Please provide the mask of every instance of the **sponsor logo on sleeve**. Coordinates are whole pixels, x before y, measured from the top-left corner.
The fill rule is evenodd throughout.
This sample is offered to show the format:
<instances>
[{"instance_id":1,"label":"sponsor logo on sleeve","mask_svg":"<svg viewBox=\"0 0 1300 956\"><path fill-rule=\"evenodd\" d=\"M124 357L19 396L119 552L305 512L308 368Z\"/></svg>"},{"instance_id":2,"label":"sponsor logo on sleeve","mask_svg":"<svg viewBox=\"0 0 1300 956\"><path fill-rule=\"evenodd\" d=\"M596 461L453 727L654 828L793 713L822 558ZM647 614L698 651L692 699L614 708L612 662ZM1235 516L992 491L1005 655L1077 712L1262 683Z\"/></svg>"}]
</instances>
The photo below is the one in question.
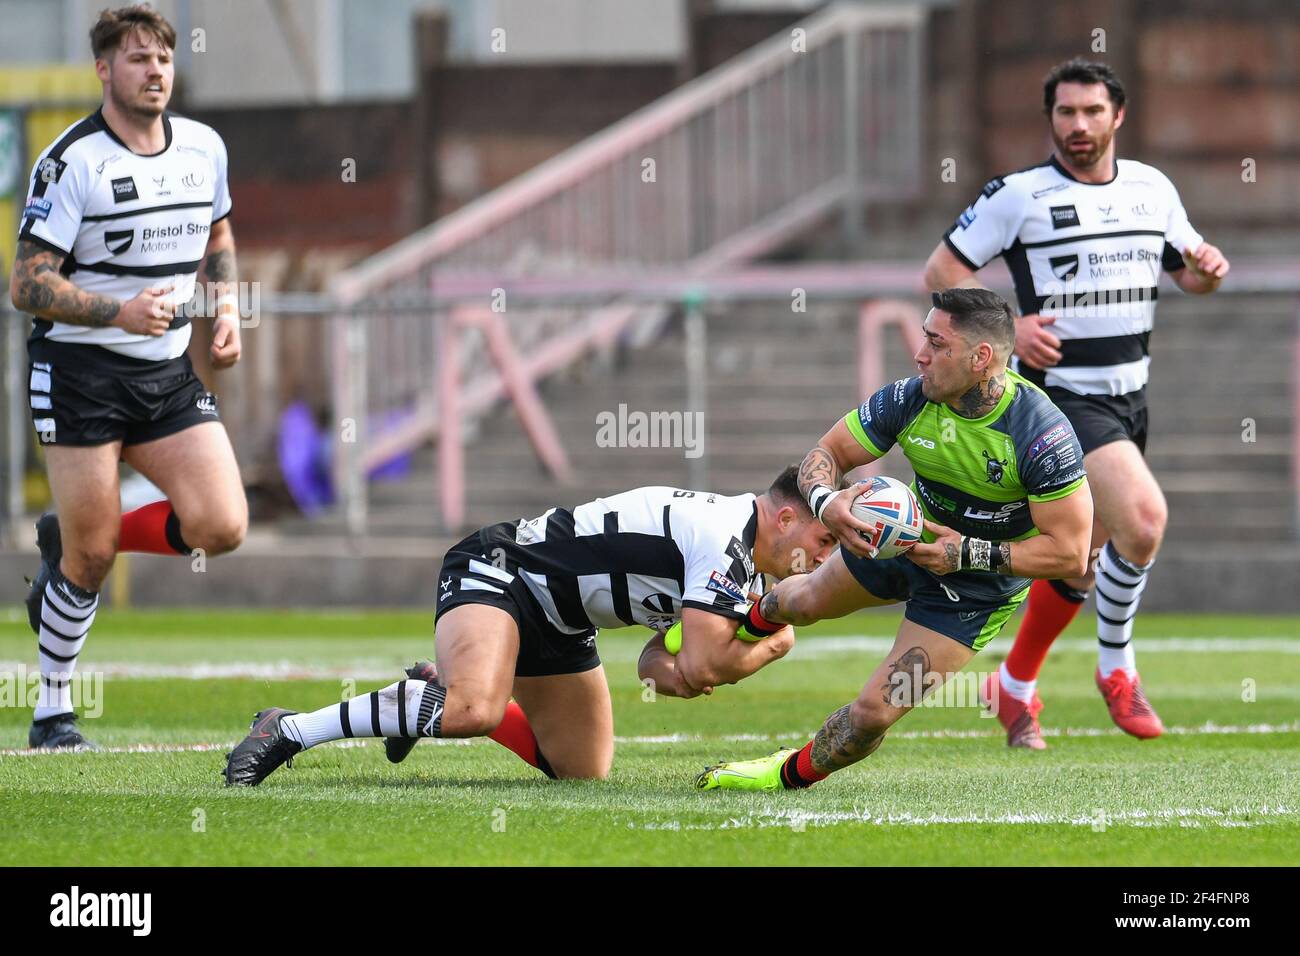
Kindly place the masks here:
<instances>
[{"instance_id":1,"label":"sponsor logo on sleeve","mask_svg":"<svg viewBox=\"0 0 1300 956\"><path fill-rule=\"evenodd\" d=\"M958 226L964 229L972 225L976 219L977 215L972 207L967 207L959 217L957 221Z\"/></svg>"},{"instance_id":2,"label":"sponsor logo on sleeve","mask_svg":"<svg viewBox=\"0 0 1300 956\"><path fill-rule=\"evenodd\" d=\"M1076 208L1073 204L1061 206L1050 206L1050 213L1053 229L1059 229L1079 226L1080 222Z\"/></svg>"},{"instance_id":3,"label":"sponsor logo on sleeve","mask_svg":"<svg viewBox=\"0 0 1300 956\"><path fill-rule=\"evenodd\" d=\"M133 177L129 176L112 180L111 185L113 193L114 202L119 203L137 200L139 196Z\"/></svg>"},{"instance_id":4,"label":"sponsor logo on sleeve","mask_svg":"<svg viewBox=\"0 0 1300 956\"><path fill-rule=\"evenodd\" d=\"M33 197L27 201L24 211L24 216L29 217L34 219L47 220L52 210L52 203L48 200L41 197Z\"/></svg>"},{"instance_id":5,"label":"sponsor logo on sleeve","mask_svg":"<svg viewBox=\"0 0 1300 956\"><path fill-rule=\"evenodd\" d=\"M894 384L893 402L900 405L904 402L905 390L909 380L907 379L900 379Z\"/></svg>"},{"instance_id":6,"label":"sponsor logo on sleeve","mask_svg":"<svg viewBox=\"0 0 1300 956\"><path fill-rule=\"evenodd\" d=\"M982 188L981 195L985 198L990 198L1005 185L1004 179L1000 177L994 177Z\"/></svg>"},{"instance_id":7,"label":"sponsor logo on sleeve","mask_svg":"<svg viewBox=\"0 0 1300 956\"><path fill-rule=\"evenodd\" d=\"M737 603L745 603L746 597L744 590L727 576L715 570L711 572L709 580L706 586L708 590L718 593Z\"/></svg>"},{"instance_id":8,"label":"sponsor logo on sleeve","mask_svg":"<svg viewBox=\"0 0 1300 956\"><path fill-rule=\"evenodd\" d=\"M1029 459L1033 460L1043 452L1069 437L1071 433L1066 424L1062 423L1055 426L1040 436L1031 444L1028 455Z\"/></svg>"},{"instance_id":9,"label":"sponsor logo on sleeve","mask_svg":"<svg viewBox=\"0 0 1300 956\"><path fill-rule=\"evenodd\" d=\"M860 418L867 423L872 423L873 418L869 400L862 403L859 410Z\"/></svg>"}]
</instances>

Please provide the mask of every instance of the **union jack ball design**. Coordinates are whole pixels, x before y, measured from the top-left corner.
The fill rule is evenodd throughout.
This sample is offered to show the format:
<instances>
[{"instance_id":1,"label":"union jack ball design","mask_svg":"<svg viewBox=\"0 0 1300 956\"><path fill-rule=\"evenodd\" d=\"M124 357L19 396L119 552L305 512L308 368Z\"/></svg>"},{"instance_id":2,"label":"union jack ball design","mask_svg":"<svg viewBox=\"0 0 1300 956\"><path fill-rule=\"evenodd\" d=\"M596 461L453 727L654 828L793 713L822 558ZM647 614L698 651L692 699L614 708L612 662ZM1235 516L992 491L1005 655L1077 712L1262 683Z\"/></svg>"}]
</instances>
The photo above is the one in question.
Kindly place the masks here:
<instances>
[{"instance_id":1,"label":"union jack ball design","mask_svg":"<svg viewBox=\"0 0 1300 956\"><path fill-rule=\"evenodd\" d=\"M878 551L877 559L892 558L904 553L921 538L923 527L923 511L909 487L899 480L884 476L877 476L858 483L859 491L851 506L853 516L864 523L874 527L874 533L861 535Z\"/></svg>"}]
</instances>

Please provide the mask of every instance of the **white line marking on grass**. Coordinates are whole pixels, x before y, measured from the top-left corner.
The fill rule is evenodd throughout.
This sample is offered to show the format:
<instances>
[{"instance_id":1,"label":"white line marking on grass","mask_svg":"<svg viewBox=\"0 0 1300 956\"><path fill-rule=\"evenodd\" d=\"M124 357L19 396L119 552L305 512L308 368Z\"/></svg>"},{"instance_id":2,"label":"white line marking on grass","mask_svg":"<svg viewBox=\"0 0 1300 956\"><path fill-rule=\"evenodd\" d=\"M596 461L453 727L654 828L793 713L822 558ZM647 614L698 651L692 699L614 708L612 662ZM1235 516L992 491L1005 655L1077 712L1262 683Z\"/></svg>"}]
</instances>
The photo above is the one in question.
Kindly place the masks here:
<instances>
[{"instance_id":1,"label":"white line marking on grass","mask_svg":"<svg viewBox=\"0 0 1300 956\"><path fill-rule=\"evenodd\" d=\"M913 814L908 812L875 812L867 809L848 811L811 812L793 808L747 814L718 822L690 823L674 820L647 823L627 822L627 829L680 831L685 830L723 830L772 827L801 828L809 824L816 826L833 826L844 823L859 823L877 826L980 825L1044 825L1095 826L1098 817L1043 813L1017 813L990 815ZM1287 806L1265 806L1258 807L1231 807L1225 810L1211 807L1118 811L1104 815L1106 824L1124 824L1138 827L1177 826L1200 826L1207 822L1216 826L1237 828L1260 826L1272 821L1248 819L1242 817L1296 817L1297 809Z\"/></svg>"},{"instance_id":2,"label":"white line marking on grass","mask_svg":"<svg viewBox=\"0 0 1300 956\"><path fill-rule=\"evenodd\" d=\"M684 743L720 742L729 743L776 742L784 740L807 740L813 732L805 730L774 734L755 734L711 735L684 734L630 736L614 736L615 744L651 746ZM1191 736L1210 735L1281 734L1300 732L1300 720L1286 724L1218 725L1210 722L1194 727L1165 727L1166 734ZM215 751L235 747L237 740L223 743L160 744L141 744L101 747L97 753L174 753ZM889 735L895 739L945 739L958 740L1003 738L1002 730L949 730L899 732ZM1078 737L1122 736L1124 732L1116 728L1044 728L1043 736ZM488 738L421 738L421 743L439 746L469 746L489 743ZM53 756L84 753L70 750L34 750L25 749L0 749L0 756ZM363 748L379 742L376 738L335 741L327 745L342 749Z\"/></svg>"},{"instance_id":3,"label":"white line marking on grass","mask_svg":"<svg viewBox=\"0 0 1300 956\"><path fill-rule=\"evenodd\" d=\"M124 661L86 662L85 670L112 678L204 680L218 679L301 680L397 680L400 676L400 666L372 658L318 666L287 659L275 661L200 661L171 664ZM1300 640L1281 637L1239 638L1228 636L1137 638L1136 644L1143 653L1268 653L1300 655ZM892 647L894 638L882 635L853 635L840 637L811 637L802 639L791 652L790 660L812 660L862 654L884 654ZM1094 653L1097 645L1092 638L1059 639L1054 645L1054 651ZM0 660L0 674L30 671L30 662L15 660ZM1010 638L998 638L985 650L1000 654L1010 648ZM612 661L619 656L616 652L606 658Z\"/></svg>"},{"instance_id":4,"label":"white line marking on grass","mask_svg":"<svg viewBox=\"0 0 1300 956\"><path fill-rule=\"evenodd\" d=\"M1237 638L1227 635L1196 637L1139 637L1134 638L1134 646L1143 653L1274 653L1300 655L1300 640L1281 637ZM887 653L895 643L893 636L871 635L851 635L840 637L810 637L799 640L790 653L789 659L814 659L862 653ZM1094 638L1061 638L1053 644L1053 652L1096 653L1097 644ZM995 639L984 649L984 653L1005 653L1010 649L1012 638L1003 636Z\"/></svg>"}]
</instances>

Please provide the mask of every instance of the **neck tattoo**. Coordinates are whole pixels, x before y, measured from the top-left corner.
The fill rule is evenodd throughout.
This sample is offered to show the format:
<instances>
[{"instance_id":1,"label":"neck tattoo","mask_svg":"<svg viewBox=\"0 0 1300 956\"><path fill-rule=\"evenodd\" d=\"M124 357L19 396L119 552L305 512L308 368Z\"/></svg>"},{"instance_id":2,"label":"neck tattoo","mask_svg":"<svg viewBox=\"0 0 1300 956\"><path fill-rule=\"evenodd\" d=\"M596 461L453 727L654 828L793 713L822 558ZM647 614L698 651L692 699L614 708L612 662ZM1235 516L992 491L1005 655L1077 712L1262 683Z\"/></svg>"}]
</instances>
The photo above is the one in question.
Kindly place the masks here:
<instances>
[{"instance_id":1,"label":"neck tattoo","mask_svg":"<svg viewBox=\"0 0 1300 956\"><path fill-rule=\"evenodd\" d=\"M995 407L1005 391L1005 373L1001 373L979 382L950 405L961 417L972 418L980 418Z\"/></svg>"}]
</instances>

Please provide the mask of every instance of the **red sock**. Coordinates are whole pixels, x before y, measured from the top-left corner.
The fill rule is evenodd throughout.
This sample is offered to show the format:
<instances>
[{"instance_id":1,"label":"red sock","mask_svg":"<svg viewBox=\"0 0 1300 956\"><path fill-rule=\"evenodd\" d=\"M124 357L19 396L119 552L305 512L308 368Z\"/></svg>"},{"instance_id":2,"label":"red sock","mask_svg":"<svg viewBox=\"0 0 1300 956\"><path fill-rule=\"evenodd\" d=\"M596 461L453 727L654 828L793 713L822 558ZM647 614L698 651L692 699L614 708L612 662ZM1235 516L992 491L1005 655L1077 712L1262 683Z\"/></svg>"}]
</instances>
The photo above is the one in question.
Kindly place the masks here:
<instances>
[{"instance_id":1,"label":"red sock","mask_svg":"<svg viewBox=\"0 0 1300 956\"><path fill-rule=\"evenodd\" d=\"M163 499L122 515L118 551L171 555L180 554L189 555L191 551L181 538L179 523L169 501Z\"/></svg>"},{"instance_id":2,"label":"red sock","mask_svg":"<svg viewBox=\"0 0 1300 956\"><path fill-rule=\"evenodd\" d=\"M811 750L814 742L810 741L799 751L788 758L782 768L782 780L787 788L806 788L830 775L816 770L811 761Z\"/></svg>"},{"instance_id":3,"label":"red sock","mask_svg":"<svg viewBox=\"0 0 1300 956\"><path fill-rule=\"evenodd\" d=\"M526 762L540 770L549 777L555 778L555 774L541 752L535 735L522 708L512 699L507 705L503 720L488 737L510 750Z\"/></svg>"},{"instance_id":4,"label":"red sock","mask_svg":"<svg viewBox=\"0 0 1300 956\"><path fill-rule=\"evenodd\" d=\"M1032 582L1027 603L1027 610L1012 647L1005 661L1008 673L1017 680L1035 680L1053 643L1079 611L1086 596L1084 592L1075 591L1062 583L1039 579Z\"/></svg>"}]
</instances>

